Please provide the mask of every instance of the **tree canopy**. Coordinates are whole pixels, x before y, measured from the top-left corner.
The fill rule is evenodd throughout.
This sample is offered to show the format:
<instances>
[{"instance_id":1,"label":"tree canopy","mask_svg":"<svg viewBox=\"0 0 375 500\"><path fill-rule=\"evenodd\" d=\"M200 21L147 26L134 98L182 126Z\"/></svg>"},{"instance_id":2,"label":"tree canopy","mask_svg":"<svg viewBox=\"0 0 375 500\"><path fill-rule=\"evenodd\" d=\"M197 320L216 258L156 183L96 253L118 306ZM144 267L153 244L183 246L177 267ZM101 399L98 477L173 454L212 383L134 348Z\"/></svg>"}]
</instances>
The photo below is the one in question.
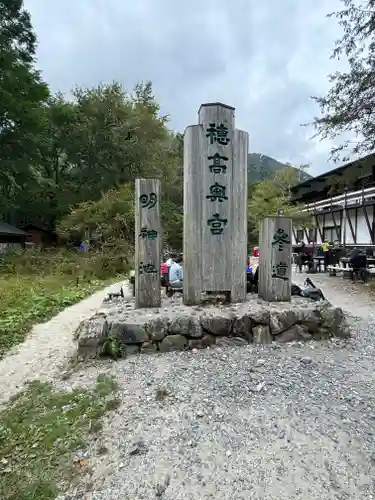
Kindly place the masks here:
<instances>
[{"instance_id":1,"label":"tree canopy","mask_svg":"<svg viewBox=\"0 0 375 500\"><path fill-rule=\"evenodd\" d=\"M328 15L337 19L343 31L342 37L336 41L332 56L332 58L346 58L348 65L348 71L332 73L329 78L332 85L325 97L312 97L320 106L321 116L315 117L313 121L319 136L324 139L332 139L339 138L342 143L332 148L331 155L334 160L347 160L349 151L355 154L361 155L371 152L375 149L375 0L365 0L360 4L355 0L341 0L343 9Z\"/></svg>"},{"instance_id":2,"label":"tree canopy","mask_svg":"<svg viewBox=\"0 0 375 500\"><path fill-rule=\"evenodd\" d=\"M0 210L9 209L9 204L14 202L23 186L35 175L34 167L39 161L38 138L43 122L43 105L47 101L49 94L48 86L42 82L39 72L34 68L34 63L36 44L36 38L33 31L29 14L23 8L23 0L0 0L0 144L1 158L0 181Z\"/></svg>"},{"instance_id":3,"label":"tree canopy","mask_svg":"<svg viewBox=\"0 0 375 500\"><path fill-rule=\"evenodd\" d=\"M251 193L249 193L248 215L249 223L248 229L251 233L252 239L257 240L258 238L260 222L265 217L270 216L274 216L278 214L287 216L292 218L296 225L307 226L311 224L311 218L307 213L301 212L300 208L292 203L292 187L299 183L299 178L300 172L297 168L288 167L277 172L273 179L268 179L263 181L252 187Z\"/></svg>"}]
</instances>

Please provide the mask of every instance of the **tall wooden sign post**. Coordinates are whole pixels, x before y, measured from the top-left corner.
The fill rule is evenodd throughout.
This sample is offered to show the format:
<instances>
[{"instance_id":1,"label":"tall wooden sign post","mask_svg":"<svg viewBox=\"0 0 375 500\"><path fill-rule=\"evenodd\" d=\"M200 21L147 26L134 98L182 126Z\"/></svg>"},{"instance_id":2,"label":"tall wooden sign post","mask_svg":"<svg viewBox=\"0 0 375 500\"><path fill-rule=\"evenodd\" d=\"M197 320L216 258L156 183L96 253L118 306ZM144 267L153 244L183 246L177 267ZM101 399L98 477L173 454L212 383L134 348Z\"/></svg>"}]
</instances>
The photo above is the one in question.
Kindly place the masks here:
<instances>
[{"instance_id":1,"label":"tall wooden sign post","mask_svg":"<svg viewBox=\"0 0 375 500\"><path fill-rule=\"evenodd\" d=\"M160 214L160 180L154 179L136 179L135 184L135 308L143 308L160 307L161 301L160 267L162 247L161 223Z\"/></svg>"},{"instance_id":2,"label":"tall wooden sign post","mask_svg":"<svg viewBox=\"0 0 375 500\"><path fill-rule=\"evenodd\" d=\"M259 249L259 278L258 293L260 298L270 302L279 301L291 301L292 243L292 219L285 217L277 216L275 217L267 217L261 221Z\"/></svg>"},{"instance_id":3,"label":"tall wooden sign post","mask_svg":"<svg viewBox=\"0 0 375 500\"><path fill-rule=\"evenodd\" d=\"M199 124L187 127L184 139L184 303L188 305L200 304L202 292L230 292L232 303L246 300L247 217L247 169L248 135L245 131L235 130L235 108L219 103L201 105L198 115Z\"/></svg>"}]
</instances>

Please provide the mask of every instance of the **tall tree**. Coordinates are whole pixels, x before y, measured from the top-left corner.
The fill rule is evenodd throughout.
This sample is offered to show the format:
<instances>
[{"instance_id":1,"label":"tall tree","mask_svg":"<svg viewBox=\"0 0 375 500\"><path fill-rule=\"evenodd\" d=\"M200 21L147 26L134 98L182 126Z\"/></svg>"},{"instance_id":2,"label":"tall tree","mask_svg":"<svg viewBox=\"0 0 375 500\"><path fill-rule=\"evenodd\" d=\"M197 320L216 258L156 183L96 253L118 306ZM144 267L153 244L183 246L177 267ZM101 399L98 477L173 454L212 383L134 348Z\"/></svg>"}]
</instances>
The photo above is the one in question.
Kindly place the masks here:
<instances>
[{"instance_id":1,"label":"tall tree","mask_svg":"<svg viewBox=\"0 0 375 500\"><path fill-rule=\"evenodd\" d=\"M74 141L74 137L77 121L75 104L66 100L61 93L49 98L48 105L44 107L44 112L41 118L43 133L39 133L39 161L34 166L33 170L35 182L26 182L20 191L19 198L22 202L17 218L19 222L37 222L42 225L53 229L57 220L66 214L70 206L82 200L77 194L79 187L72 174L72 165L69 159L71 152L76 152L78 146Z\"/></svg>"},{"instance_id":2,"label":"tall tree","mask_svg":"<svg viewBox=\"0 0 375 500\"><path fill-rule=\"evenodd\" d=\"M0 208L2 213L13 204L20 188L25 181L30 182L33 177L33 165L38 159L38 149L36 137L42 123L41 116L43 112L42 105L48 97L48 88L42 81L40 75L34 67L36 40L32 27L29 13L24 9L22 0L0 0L0 158L1 162L0 177Z\"/></svg>"},{"instance_id":3,"label":"tall tree","mask_svg":"<svg viewBox=\"0 0 375 500\"><path fill-rule=\"evenodd\" d=\"M277 172L273 179L267 179L255 185L249 198L248 211L249 209L249 224L253 229L252 234L249 235L250 239L255 240L258 236L260 221L266 216L274 216L278 214L282 214L292 218L295 224L307 225L311 222L308 214L301 212L301 207L294 205L291 200L292 196L291 190L293 186L299 183L299 170L289 167Z\"/></svg>"},{"instance_id":4,"label":"tall tree","mask_svg":"<svg viewBox=\"0 0 375 500\"><path fill-rule=\"evenodd\" d=\"M341 0L343 8L336 12L331 13L328 17L335 17L343 30L343 36L335 42L332 58L346 58L349 65L348 71L335 73L330 75L331 88L325 97L312 97L320 106L321 116L314 118L313 122L320 137L324 139L340 138L341 144L332 148L331 156L335 161L339 159L346 160L350 149L353 154L365 154L375 150L375 0L366 0L360 4L355 0Z\"/></svg>"},{"instance_id":5,"label":"tall tree","mask_svg":"<svg viewBox=\"0 0 375 500\"><path fill-rule=\"evenodd\" d=\"M102 85L90 89L76 88L73 92L73 100L69 101L59 94L49 99L41 117L43 132L39 134L39 161L33 168L34 178L38 182L25 184L19 194L20 204L17 217L18 221L24 220L26 214L29 219L54 228L57 221L69 213L71 208L83 202L99 200L104 192L134 181L137 176L152 176L169 180L163 191L164 199L181 205L182 173L179 169L182 164L177 138L167 129L167 118L159 115L159 107L152 93L152 87L150 82L138 84L132 93L126 92L117 82L107 85Z\"/></svg>"},{"instance_id":6,"label":"tall tree","mask_svg":"<svg viewBox=\"0 0 375 500\"><path fill-rule=\"evenodd\" d=\"M65 210L58 228L61 233L66 235L74 232L83 235L84 227L88 227L91 233L106 234L113 234L113 238L129 238L133 242L134 220L133 194L131 194L131 207L124 201L131 191L136 177L145 176L162 179L162 215L165 229L164 234L164 241L175 248L182 248L182 221L183 213L182 178L183 174L182 159L183 142L181 134L174 134L167 129L167 118L159 115L159 107L152 93L151 83L145 84L138 84L132 94L128 94L117 83L92 89L75 89L74 115L65 107L66 115L56 115L63 118L59 126L63 126L64 138L57 134L56 139L60 136L60 142L55 144L61 144L66 156L61 156L61 148L51 158L62 157L60 163L63 173L57 195L59 202L59 215ZM66 127L69 116L75 121L73 126ZM118 219L113 220L113 214L118 214ZM119 227L121 234L116 232Z\"/></svg>"}]
</instances>

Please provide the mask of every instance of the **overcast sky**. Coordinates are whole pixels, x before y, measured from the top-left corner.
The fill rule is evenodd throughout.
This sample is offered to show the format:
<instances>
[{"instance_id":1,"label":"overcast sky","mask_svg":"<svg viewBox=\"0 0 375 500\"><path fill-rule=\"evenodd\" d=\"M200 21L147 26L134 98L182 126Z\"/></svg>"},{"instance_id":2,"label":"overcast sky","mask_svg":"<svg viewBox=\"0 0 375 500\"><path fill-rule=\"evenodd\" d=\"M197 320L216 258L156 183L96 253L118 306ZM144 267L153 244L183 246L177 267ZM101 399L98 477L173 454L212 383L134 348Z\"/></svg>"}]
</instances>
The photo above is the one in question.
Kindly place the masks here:
<instances>
[{"instance_id":1,"label":"overcast sky","mask_svg":"<svg viewBox=\"0 0 375 500\"><path fill-rule=\"evenodd\" d=\"M329 58L335 40L340 33L335 19L327 19L326 14L341 5L339 0L134 0L25 0L25 6L31 12L33 24L39 40L39 66L53 91L68 92L75 85L94 86L101 82L119 81L130 90L138 80L152 80L156 96L162 107L162 112L171 115L171 127L182 132L186 126L197 123L197 111L201 103L219 101L236 107L236 127L250 132L250 151L269 155L280 161L288 161L296 165L309 162L312 166L311 173L315 175L334 167L327 162L330 143L308 140L314 131L300 126L310 120L319 111L309 95L323 95L329 87L327 74L341 67Z\"/></svg>"}]
</instances>

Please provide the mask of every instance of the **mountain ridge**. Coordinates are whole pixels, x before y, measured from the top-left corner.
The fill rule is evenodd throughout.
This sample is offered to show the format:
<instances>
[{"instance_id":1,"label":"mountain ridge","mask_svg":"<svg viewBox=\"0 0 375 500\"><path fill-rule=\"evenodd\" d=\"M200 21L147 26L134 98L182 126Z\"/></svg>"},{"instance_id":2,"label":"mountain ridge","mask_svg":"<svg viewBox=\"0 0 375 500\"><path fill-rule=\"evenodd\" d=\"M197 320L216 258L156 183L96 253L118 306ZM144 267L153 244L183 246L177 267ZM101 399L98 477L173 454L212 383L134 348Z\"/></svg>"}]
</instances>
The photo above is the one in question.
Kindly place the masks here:
<instances>
[{"instance_id":1,"label":"mountain ridge","mask_svg":"<svg viewBox=\"0 0 375 500\"><path fill-rule=\"evenodd\" d=\"M272 178L277 172L283 169L288 167L299 169L300 177L299 181L302 182L312 178L312 176L306 172L290 165L280 162L273 158L263 154L255 153L248 153L248 163L247 167L248 173L248 183L252 184L260 182L264 180Z\"/></svg>"}]
</instances>

